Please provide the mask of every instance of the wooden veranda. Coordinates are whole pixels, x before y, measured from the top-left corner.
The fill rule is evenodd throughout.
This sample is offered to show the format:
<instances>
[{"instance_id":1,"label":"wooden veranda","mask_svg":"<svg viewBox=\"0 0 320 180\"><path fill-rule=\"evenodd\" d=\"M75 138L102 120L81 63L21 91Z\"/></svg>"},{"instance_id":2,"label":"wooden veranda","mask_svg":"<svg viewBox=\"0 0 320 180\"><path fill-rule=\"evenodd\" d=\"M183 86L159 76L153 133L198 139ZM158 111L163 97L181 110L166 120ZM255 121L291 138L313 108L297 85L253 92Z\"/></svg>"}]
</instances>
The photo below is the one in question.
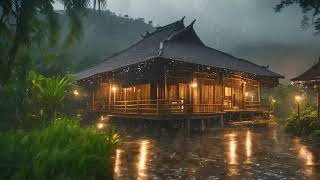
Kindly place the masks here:
<instances>
[{"instance_id":1,"label":"wooden veranda","mask_svg":"<svg viewBox=\"0 0 320 180\"><path fill-rule=\"evenodd\" d=\"M91 111L102 112L110 115L117 116L161 119L166 118L199 118L210 117L232 113L262 113L269 110L261 101L262 89L276 86L282 76L269 70L265 67L257 65L246 60L240 59L206 46L197 35L193 28L193 22L185 28L183 19L169 25L157 28L154 32L145 34L142 40L125 50L111 57L99 64L76 74L78 83L88 98L87 109Z\"/></svg>"}]
</instances>

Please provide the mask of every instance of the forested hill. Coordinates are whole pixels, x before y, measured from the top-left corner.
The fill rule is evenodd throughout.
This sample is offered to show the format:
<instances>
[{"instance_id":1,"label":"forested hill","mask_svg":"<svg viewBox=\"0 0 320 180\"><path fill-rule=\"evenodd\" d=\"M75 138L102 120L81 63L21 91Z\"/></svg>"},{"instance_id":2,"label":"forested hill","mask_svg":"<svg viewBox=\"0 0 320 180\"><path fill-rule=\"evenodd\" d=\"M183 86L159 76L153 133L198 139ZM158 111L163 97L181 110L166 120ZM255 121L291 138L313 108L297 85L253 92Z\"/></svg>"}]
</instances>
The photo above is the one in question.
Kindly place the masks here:
<instances>
[{"instance_id":1,"label":"forested hill","mask_svg":"<svg viewBox=\"0 0 320 180\"><path fill-rule=\"evenodd\" d=\"M35 61L34 65L41 71L49 75L59 74L67 71L76 72L98 63L104 60L108 57L126 48L141 39L140 33L144 35L145 31L152 31L154 28L151 21L147 22L142 18L135 19L131 18L127 15L119 16L107 10L99 13L99 12L90 11L83 20L83 35L81 40L71 47L71 49L65 49L60 47L52 51L50 55L45 58L42 57ZM66 34L63 31L62 34ZM48 72L49 68L51 72Z\"/></svg>"}]
</instances>

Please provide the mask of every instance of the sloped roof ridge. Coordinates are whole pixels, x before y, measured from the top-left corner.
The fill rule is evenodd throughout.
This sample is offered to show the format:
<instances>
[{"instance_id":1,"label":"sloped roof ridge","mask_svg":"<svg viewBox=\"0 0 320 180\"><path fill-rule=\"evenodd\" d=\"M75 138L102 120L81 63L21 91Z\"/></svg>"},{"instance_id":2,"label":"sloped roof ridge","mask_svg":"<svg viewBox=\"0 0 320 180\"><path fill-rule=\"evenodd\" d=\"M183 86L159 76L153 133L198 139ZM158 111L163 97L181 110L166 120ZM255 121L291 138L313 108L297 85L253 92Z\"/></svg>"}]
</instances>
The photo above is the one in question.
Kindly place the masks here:
<instances>
[{"instance_id":1,"label":"sloped roof ridge","mask_svg":"<svg viewBox=\"0 0 320 180\"><path fill-rule=\"evenodd\" d=\"M291 81L298 81L303 79L306 80L304 76L308 76L308 74L313 73L316 71L318 70L316 69L320 69L320 59L319 57L319 61L312 66L312 67L308 69L298 76L294 78L291 79Z\"/></svg>"},{"instance_id":2,"label":"sloped roof ridge","mask_svg":"<svg viewBox=\"0 0 320 180\"><path fill-rule=\"evenodd\" d=\"M285 77L277 73L275 73L272 71L268 69L263 67L263 66L256 64L248 60L242 59L243 58L238 58L230 54L216 49L211 47L209 47L205 45L204 47L210 49L210 50L214 50L227 56L231 57L236 60L244 62L249 63L252 65L256 66L262 69L265 69L273 73L278 75L279 77L283 78Z\"/></svg>"},{"instance_id":3,"label":"sloped roof ridge","mask_svg":"<svg viewBox=\"0 0 320 180\"><path fill-rule=\"evenodd\" d=\"M152 37L154 35L170 28L174 26L175 25L179 25L177 24L182 23L181 25L185 26L184 25L184 19L185 17L182 18L182 19L172 23L158 28L159 29L152 32L147 36L138 41L139 42L134 43L128 47L118 52L117 52L106 58L100 62L92 65L81 71L84 71L89 70L89 69L104 63L105 62L110 59L119 55L128 50L141 43L147 39Z\"/></svg>"},{"instance_id":4,"label":"sloped roof ridge","mask_svg":"<svg viewBox=\"0 0 320 180\"><path fill-rule=\"evenodd\" d=\"M179 20L167 25L158 27L152 32L148 34L149 35L144 38L147 38L152 35L167 29L171 28L172 26L179 25L179 24L184 26L184 18L186 17L184 17L180 20Z\"/></svg>"},{"instance_id":5,"label":"sloped roof ridge","mask_svg":"<svg viewBox=\"0 0 320 180\"><path fill-rule=\"evenodd\" d=\"M191 24L190 24L184 28L174 33L166 39L169 41L172 40L177 36L183 32L187 31L185 30L191 30L189 29L193 28L193 26L196 20L193 20Z\"/></svg>"}]
</instances>

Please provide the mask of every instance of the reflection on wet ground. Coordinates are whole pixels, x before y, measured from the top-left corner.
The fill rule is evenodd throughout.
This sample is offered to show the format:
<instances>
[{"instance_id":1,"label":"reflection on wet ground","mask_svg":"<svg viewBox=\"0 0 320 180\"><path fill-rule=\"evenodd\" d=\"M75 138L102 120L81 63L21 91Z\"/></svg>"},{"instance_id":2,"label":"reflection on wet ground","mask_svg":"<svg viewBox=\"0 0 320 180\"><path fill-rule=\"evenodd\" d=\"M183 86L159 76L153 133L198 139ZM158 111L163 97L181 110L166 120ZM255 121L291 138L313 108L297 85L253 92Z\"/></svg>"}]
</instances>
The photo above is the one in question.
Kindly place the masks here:
<instances>
[{"instance_id":1,"label":"reflection on wet ground","mask_svg":"<svg viewBox=\"0 0 320 180\"><path fill-rule=\"evenodd\" d=\"M320 172L319 159L320 149L312 149L306 145L299 139L288 135L277 128L266 128L240 129L214 129L201 134L186 136L179 132L174 135L165 135L154 137L136 136L126 139L116 153L115 160L115 179L138 179L142 180L147 179L320 179Z\"/></svg>"}]
</instances>

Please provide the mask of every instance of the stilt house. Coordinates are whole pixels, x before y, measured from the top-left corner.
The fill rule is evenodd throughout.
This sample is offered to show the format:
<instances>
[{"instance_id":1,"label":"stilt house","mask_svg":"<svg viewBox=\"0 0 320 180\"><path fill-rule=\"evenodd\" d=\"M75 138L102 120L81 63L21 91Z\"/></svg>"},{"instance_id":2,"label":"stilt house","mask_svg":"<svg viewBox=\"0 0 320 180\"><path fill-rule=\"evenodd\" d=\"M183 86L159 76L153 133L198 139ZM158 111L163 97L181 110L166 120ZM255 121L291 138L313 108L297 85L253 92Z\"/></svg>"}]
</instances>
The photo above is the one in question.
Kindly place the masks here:
<instances>
[{"instance_id":1,"label":"stilt house","mask_svg":"<svg viewBox=\"0 0 320 180\"><path fill-rule=\"evenodd\" d=\"M261 101L262 89L278 85L279 80L282 76L271 71L266 67L258 65L243 59L238 58L224 52L206 46L194 30L194 21L186 27L182 19L166 26L158 27L155 31L141 35L143 39L124 50L108 58L101 63L87 69L76 74L76 79L78 83L86 92L90 96L89 109L95 111L103 112L116 116L120 116L144 118L170 118L174 117L187 118L198 118L209 117L230 112L236 113L245 112L262 112L266 110Z\"/></svg>"}]
</instances>

